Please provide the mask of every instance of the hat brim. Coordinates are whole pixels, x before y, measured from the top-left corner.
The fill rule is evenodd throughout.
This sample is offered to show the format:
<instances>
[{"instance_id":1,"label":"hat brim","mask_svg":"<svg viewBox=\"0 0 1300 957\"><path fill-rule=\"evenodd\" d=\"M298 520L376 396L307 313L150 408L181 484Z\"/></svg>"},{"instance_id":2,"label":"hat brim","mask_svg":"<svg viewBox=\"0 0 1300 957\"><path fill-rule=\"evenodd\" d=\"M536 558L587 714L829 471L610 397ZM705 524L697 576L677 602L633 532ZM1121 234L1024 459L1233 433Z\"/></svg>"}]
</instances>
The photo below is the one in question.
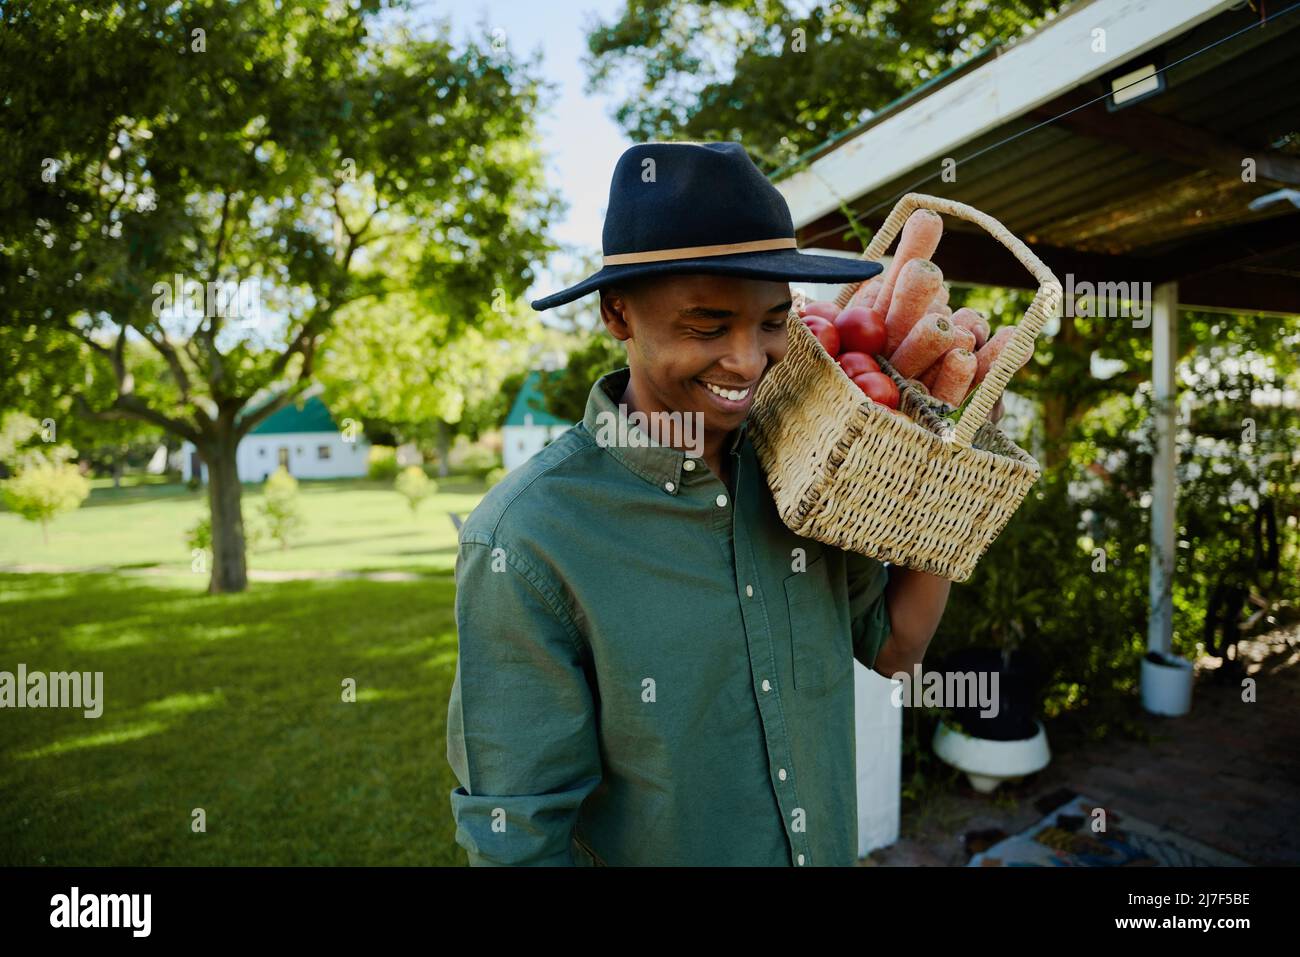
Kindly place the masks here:
<instances>
[{"instance_id":1,"label":"hat brim","mask_svg":"<svg viewBox=\"0 0 1300 957\"><path fill-rule=\"evenodd\" d=\"M883 265L875 261L797 252L793 250L776 250L763 252L635 264L606 267L575 285L529 303L534 310L541 311L570 302L601 287L638 276L689 273L699 273L781 281L806 281L816 283L854 282L869 279L883 271Z\"/></svg>"}]
</instances>

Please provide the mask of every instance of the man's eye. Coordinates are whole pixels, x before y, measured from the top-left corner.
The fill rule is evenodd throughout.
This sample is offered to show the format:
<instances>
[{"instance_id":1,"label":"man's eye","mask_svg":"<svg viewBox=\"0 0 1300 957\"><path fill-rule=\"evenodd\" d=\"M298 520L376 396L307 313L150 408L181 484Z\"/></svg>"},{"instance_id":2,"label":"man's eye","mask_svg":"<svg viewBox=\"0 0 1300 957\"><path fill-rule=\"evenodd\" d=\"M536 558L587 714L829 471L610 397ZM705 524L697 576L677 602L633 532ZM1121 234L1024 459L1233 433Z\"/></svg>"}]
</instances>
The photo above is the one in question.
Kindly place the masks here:
<instances>
[{"instance_id":1,"label":"man's eye","mask_svg":"<svg viewBox=\"0 0 1300 957\"><path fill-rule=\"evenodd\" d=\"M766 329L775 332L784 330L786 327L786 322L783 318L782 320L774 320L764 324Z\"/></svg>"},{"instance_id":2,"label":"man's eye","mask_svg":"<svg viewBox=\"0 0 1300 957\"><path fill-rule=\"evenodd\" d=\"M722 326L711 329L690 329L691 332L703 338L716 338L722 335L725 330Z\"/></svg>"}]
</instances>

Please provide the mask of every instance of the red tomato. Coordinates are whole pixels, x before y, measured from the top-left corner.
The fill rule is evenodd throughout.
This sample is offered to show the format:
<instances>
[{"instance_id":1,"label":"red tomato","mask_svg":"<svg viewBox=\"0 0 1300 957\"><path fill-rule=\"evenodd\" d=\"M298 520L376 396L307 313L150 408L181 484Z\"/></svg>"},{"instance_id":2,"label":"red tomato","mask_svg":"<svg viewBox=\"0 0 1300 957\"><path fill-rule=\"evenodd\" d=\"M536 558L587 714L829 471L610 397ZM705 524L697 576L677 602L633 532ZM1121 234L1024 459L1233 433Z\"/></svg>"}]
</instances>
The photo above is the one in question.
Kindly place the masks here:
<instances>
[{"instance_id":1,"label":"red tomato","mask_svg":"<svg viewBox=\"0 0 1300 957\"><path fill-rule=\"evenodd\" d=\"M833 358L837 355L840 347L840 335L831 322L815 315L804 316L803 321L818 339L829 355Z\"/></svg>"},{"instance_id":2,"label":"red tomato","mask_svg":"<svg viewBox=\"0 0 1300 957\"><path fill-rule=\"evenodd\" d=\"M846 352L861 352L873 356L884 351L887 339L886 327L883 318L874 310L859 306L845 308L834 320L834 325L839 333L842 347Z\"/></svg>"},{"instance_id":3,"label":"red tomato","mask_svg":"<svg viewBox=\"0 0 1300 957\"><path fill-rule=\"evenodd\" d=\"M869 372L880 372L879 366L871 356L860 352L845 352L839 356L838 361L848 377L852 379L859 375Z\"/></svg>"},{"instance_id":4,"label":"red tomato","mask_svg":"<svg viewBox=\"0 0 1300 957\"><path fill-rule=\"evenodd\" d=\"M833 322L836 318L840 311L833 303L821 301L809 301L803 306L800 312L801 318L811 315L817 316L825 319L829 322Z\"/></svg>"},{"instance_id":5,"label":"red tomato","mask_svg":"<svg viewBox=\"0 0 1300 957\"><path fill-rule=\"evenodd\" d=\"M889 376L881 372L867 372L853 378L853 382L869 397L874 401L892 409L897 409L899 400L899 393L896 385Z\"/></svg>"}]
</instances>

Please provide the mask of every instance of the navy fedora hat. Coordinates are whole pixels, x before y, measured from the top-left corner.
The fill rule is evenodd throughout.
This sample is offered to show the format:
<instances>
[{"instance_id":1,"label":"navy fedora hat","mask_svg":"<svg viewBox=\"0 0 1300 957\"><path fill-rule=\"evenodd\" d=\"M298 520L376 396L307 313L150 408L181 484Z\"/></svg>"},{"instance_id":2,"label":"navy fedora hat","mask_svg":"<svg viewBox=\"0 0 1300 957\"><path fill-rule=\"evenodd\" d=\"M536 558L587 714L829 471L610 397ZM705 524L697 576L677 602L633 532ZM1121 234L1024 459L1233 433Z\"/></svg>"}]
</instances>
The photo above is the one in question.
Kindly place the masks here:
<instances>
[{"instance_id":1,"label":"navy fedora hat","mask_svg":"<svg viewBox=\"0 0 1300 957\"><path fill-rule=\"evenodd\" d=\"M884 268L879 262L798 252L791 213L783 196L758 168L739 142L669 142L634 144L621 155L612 176L603 233L603 268L571 287L530 302L538 312L569 302L591 291L636 276L673 273L704 273L770 280L803 280L819 283L861 281L877 275Z\"/></svg>"}]
</instances>

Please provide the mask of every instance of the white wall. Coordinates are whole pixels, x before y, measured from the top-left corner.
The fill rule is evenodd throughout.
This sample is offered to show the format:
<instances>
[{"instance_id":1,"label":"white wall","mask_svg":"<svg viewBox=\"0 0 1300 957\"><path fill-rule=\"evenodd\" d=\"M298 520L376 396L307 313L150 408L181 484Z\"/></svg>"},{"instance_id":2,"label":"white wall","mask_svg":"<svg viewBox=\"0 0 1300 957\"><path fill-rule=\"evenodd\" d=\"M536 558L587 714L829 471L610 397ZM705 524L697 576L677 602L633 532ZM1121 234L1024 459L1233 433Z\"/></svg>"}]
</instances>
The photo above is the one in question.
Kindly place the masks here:
<instances>
[{"instance_id":1,"label":"white wall","mask_svg":"<svg viewBox=\"0 0 1300 957\"><path fill-rule=\"evenodd\" d=\"M360 438L354 443L345 442L340 434L334 432L255 434L247 436L240 444L237 451L237 468L241 482L261 482L279 466L281 448L287 449L289 472L298 479L361 477L367 474L369 443ZM195 447L186 442L182 448L182 476L187 482L190 477L191 454ZM207 480L206 464L203 468L203 482ZM322 448L328 457L321 458Z\"/></svg>"},{"instance_id":2,"label":"white wall","mask_svg":"<svg viewBox=\"0 0 1300 957\"><path fill-rule=\"evenodd\" d=\"M546 426L540 425L519 426L511 425L502 428L502 447L503 465L507 471L513 470L539 451L547 444L548 439L553 440L568 430L571 426L559 425Z\"/></svg>"}]
</instances>

